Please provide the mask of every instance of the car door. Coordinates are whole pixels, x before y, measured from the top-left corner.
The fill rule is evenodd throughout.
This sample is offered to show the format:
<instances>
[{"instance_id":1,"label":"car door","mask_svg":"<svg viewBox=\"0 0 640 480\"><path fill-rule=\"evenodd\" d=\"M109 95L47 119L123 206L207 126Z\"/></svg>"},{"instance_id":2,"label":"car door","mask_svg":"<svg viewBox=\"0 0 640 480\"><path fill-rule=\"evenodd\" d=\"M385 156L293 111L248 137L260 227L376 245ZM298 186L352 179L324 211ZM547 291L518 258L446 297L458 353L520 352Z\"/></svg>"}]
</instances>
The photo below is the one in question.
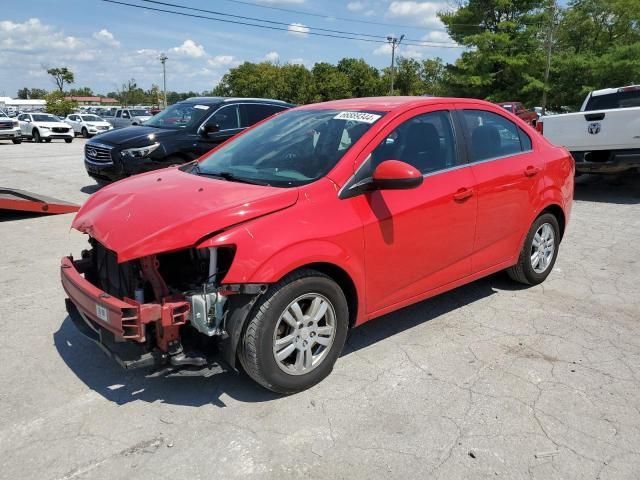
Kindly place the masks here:
<instances>
[{"instance_id":1,"label":"car door","mask_svg":"<svg viewBox=\"0 0 640 480\"><path fill-rule=\"evenodd\" d=\"M198 135L196 145L198 155L202 155L221 143L225 141L243 130L240 120L239 106L236 103L231 105L223 105L210 115L201 126L198 131ZM204 129L208 126L217 126L218 131L209 133L205 133Z\"/></svg>"},{"instance_id":2,"label":"car door","mask_svg":"<svg viewBox=\"0 0 640 480\"><path fill-rule=\"evenodd\" d=\"M373 141L375 146L355 176L369 176L380 162L391 159L404 161L418 168L424 175L423 185L411 190L378 190L354 198L363 217L365 246L367 314L371 314L467 276L471 271L471 259L477 210L473 176L458 148L458 135L450 110L434 110L430 107L416 110L396 120Z\"/></svg>"},{"instance_id":3,"label":"car door","mask_svg":"<svg viewBox=\"0 0 640 480\"><path fill-rule=\"evenodd\" d=\"M23 114L18 117L20 129L23 136L30 136L31 134L32 129L31 120L31 116L28 114Z\"/></svg>"},{"instance_id":4,"label":"car door","mask_svg":"<svg viewBox=\"0 0 640 480\"><path fill-rule=\"evenodd\" d=\"M132 124L131 115L129 110L123 110L122 113L121 122L121 126L126 127L126 126L130 126Z\"/></svg>"},{"instance_id":5,"label":"car door","mask_svg":"<svg viewBox=\"0 0 640 480\"><path fill-rule=\"evenodd\" d=\"M524 225L525 220L530 219L536 198L542 190L544 163L532 148L531 138L515 123L500 113L480 109L466 108L459 111L461 122L464 126L468 149L468 157L475 180L478 203L478 222L476 230L472 263L473 273L489 269L509 260L519 253L521 238L530 225Z\"/></svg>"}]
</instances>

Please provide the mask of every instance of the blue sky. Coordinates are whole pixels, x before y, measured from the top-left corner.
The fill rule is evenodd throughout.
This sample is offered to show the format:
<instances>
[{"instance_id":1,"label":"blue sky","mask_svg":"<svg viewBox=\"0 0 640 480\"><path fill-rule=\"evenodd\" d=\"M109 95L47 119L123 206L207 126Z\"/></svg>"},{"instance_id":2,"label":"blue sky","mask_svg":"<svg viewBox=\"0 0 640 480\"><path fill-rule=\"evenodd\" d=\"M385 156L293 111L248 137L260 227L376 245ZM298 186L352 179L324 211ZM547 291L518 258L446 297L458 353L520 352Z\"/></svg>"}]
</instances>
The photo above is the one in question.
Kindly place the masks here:
<instances>
[{"instance_id":1,"label":"blue sky","mask_svg":"<svg viewBox=\"0 0 640 480\"><path fill-rule=\"evenodd\" d=\"M244 61L268 60L283 63L301 63L309 67L319 61L335 62L344 57L362 58L378 67L386 67L390 61L389 45L313 36L308 33L320 28L384 36L406 34L407 38L426 41L451 42L436 16L436 12L452 8L446 1L346 0L245 0L252 4L297 10L324 16L319 17L262 8L226 0L164 0L169 3L286 23L284 31L273 31L194 18L190 18L106 3L99 0L31 0L27 2L6 1L0 10L0 95L15 96L17 90L24 86L52 89L53 85L44 70L56 66L69 66L76 74L76 87L88 86L98 93L113 91L126 80L134 78L143 89L162 82L162 69L157 57L161 51L167 53L167 89L180 91L211 89L228 69ZM400 48L401 55L423 58L438 56L452 62L463 50L456 48L406 46ZM332 17L386 23L379 25L339 20ZM130 3L145 5L142 0L121 0ZM149 7L172 9L147 3Z\"/></svg>"}]
</instances>

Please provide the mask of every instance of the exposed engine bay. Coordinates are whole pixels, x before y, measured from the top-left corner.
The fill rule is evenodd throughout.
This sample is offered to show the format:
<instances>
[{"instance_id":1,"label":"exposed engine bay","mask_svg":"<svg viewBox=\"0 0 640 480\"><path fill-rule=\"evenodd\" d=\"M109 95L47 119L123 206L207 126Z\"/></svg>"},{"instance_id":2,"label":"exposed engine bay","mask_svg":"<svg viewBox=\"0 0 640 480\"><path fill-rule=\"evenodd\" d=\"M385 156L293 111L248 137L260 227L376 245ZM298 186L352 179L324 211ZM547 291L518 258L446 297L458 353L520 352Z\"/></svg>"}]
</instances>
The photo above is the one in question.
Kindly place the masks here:
<instances>
[{"instance_id":1,"label":"exposed engine bay","mask_svg":"<svg viewBox=\"0 0 640 480\"><path fill-rule=\"evenodd\" d=\"M105 325L92 320L78 310L79 314L91 329L98 333L100 343L105 343L105 338L110 338L109 355L116 356L117 344L130 340L137 342L143 348L146 360L130 363L132 367L165 365L170 369L182 367L205 367L211 364L211 358L219 349L221 343L229 339L227 322L234 307L247 301L253 304L258 295L266 290L266 285L221 285L223 280L231 265L235 251L233 247L189 248L118 263L116 254L94 239L89 238L91 249L82 251L82 260L71 261L87 282L102 291L105 298L111 296L142 309L162 308L163 314L150 321L137 320L136 327L126 323L126 318L122 319L122 339L105 330ZM99 320L108 320L107 316L102 317L97 305ZM168 307L170 314L164 314Z\"/></svg>"}]
</instances>

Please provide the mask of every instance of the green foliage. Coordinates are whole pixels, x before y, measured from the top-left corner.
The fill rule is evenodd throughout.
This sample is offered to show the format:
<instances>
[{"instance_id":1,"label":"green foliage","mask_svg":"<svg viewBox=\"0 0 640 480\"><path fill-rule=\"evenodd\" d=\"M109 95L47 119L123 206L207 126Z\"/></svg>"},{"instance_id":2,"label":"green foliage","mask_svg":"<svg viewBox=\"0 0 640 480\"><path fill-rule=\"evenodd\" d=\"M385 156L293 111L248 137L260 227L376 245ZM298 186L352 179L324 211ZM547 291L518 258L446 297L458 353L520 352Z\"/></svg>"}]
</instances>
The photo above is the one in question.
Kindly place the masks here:
<instances>
[{"instance_id":1,"label":"green foliage","mask_svg":"<svg viewBox=\"0 0 640 480\"><path fill-rule=\"evenodd\" d=\"M65 84L70 84L74 83L74 76L73 72L66 67L48 68L47 72L52 78L58 89L60 93L63 93Z\"/></svg>"},{"instance_id":2,"label":"green foliage","mask_svg":"<svg viewBox=\"0 0 640 480\"><path fill-rule=\"evenodd\" d=\"M73 101L66 100L64 94L58 91L54 91L45 96L46 104L46 112L63 117L73 112L77 107L77 103Z\"/></svg>"},{"instance_id":3,"label":"green foliage","mask_svg":"<svg viewBox=\"0 0 640 480\"><path fill-rule=\"evenodd\" d=\"M83 87L81 88L73 88L68 91L68 95L71 96L94 96L94 94L91 88L89 87Z\"/></svg>"},{"instance_id":4,"label":"green foliage","mask_svg":"<svg viewBox=\"0 0 640 480\"><path fill-rule=\"evenodd\" d=\"M30 89L26 87L18 90L17 95L17 99L42 99L46 96L48 92L46 90L38 88L34 88Z\"/></svg>"}]
</instances>

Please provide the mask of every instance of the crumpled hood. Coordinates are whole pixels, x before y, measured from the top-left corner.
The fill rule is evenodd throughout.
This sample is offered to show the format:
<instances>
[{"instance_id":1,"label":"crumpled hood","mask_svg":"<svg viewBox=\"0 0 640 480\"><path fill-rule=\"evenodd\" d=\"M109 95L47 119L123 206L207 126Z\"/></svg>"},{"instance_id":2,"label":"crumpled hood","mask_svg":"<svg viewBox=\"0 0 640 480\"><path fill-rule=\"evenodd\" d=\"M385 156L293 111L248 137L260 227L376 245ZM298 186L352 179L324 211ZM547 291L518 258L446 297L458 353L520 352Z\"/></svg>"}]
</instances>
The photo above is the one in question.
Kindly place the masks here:
<instances>
[{"instance_id":1,"label":"crumpled hood","mask_svg":"<svg viewBox=\"0 0 640 480\"><path fill-rule=\"evenodd\" d=\"M189 247L207 235L230 226L292 206L297 202L298 188L275 188L214 179L183 172L176 167L133 177L110 185L92 195L82 207L74 219L72 227L90 235L107 248L116 252L120 262L158 253Z\"/></svg>"}]
</instances>

